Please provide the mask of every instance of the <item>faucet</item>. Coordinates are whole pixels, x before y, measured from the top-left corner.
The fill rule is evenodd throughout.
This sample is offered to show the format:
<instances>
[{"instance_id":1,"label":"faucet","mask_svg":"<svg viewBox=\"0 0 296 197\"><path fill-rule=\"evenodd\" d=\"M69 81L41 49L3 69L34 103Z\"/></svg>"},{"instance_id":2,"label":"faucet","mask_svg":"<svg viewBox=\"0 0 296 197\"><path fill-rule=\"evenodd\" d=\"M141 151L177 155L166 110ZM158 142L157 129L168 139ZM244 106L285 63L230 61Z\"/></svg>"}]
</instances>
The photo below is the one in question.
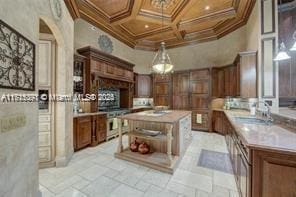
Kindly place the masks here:
<instances>
[{"instance_id":1,"label":"faucet","mask_svg":"<svg viewBox=\"0 0 296 197\"><path fill-rule=\"evenodd\" d=\"M263 101L258 101L256 104L256 112L259 112L259 109L258 111L260 103L264 104L264 108L265 106L267 110L265 111L260 111L262 116L265 117L266 117L266 118L265 122L267 123L271 123L273 122L273 118L271 116L271 110L270 106L267 102Z\"/></svg>"}]
</instances>

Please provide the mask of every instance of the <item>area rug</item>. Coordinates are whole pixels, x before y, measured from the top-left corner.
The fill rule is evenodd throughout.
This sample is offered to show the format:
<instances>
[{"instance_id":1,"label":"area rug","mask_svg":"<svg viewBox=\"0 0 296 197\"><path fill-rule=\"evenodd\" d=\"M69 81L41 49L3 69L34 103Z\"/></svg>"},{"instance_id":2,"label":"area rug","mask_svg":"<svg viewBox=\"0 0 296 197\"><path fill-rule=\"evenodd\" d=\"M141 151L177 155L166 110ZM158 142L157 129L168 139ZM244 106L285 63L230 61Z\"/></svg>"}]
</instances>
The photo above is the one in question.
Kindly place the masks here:
<instances>
[{"instance_id":1,"label":"area rug","mask_svg":"<svg viewBox=\"0 0 296 197\"><path fill-rule=\"evenodd\" d=\"M232 166L231 163L229 155L230 154L213 151L202 149L197 165L198 166L199 166L211 169L228 173L233 174Z\"/></svg>"}]
</instances>

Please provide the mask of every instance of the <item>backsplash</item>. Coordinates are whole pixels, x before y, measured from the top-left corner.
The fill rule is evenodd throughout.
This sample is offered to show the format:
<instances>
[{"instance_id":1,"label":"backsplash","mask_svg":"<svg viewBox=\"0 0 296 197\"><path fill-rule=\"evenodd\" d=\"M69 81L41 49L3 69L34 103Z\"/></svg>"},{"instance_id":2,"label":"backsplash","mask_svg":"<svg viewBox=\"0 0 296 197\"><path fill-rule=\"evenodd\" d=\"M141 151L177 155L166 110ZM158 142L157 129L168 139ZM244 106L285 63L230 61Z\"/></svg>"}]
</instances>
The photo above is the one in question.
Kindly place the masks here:
<instances>
[{"instance_id":1,"label":"backsplash","mask_svg":"<svg viewBox=\"0 0 296 197\"><path fill-rule=\"evenodd\" d=\"M133 106L153 106L153 98L134 98L133 101Z\"/></svg>"}]
</instances>

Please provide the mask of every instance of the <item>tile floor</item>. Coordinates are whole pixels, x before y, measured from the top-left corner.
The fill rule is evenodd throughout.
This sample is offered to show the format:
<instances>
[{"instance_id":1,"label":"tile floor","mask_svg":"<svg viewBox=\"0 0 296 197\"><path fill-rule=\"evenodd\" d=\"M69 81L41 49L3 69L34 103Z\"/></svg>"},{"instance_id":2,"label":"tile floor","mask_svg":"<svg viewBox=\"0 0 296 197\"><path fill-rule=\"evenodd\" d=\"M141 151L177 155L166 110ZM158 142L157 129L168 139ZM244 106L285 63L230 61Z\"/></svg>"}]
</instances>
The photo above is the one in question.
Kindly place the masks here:
<instances>
[{"instance_id":1,"label":"tile floor","mask_svg":"<svg viewBox=\"0 0 296 197\"><path fill-rule=\"evenodd\" d=\"M197 167L198 160L202 149L228 153L225 141L223 136L201 132L193 131L193 140L174 175L167 174L114 158L113 154L116 150L117 146L117 139L102 144L93 148L88 148L75 153L71 161L67 167L63 168L52 168L40 170L40 189L44 197L50 197L54 196L63 197L139 197L185 197L238 197L234 175L198 166ZM127 144L127 138L123 141Z\"/></svg>"}]
</instances>

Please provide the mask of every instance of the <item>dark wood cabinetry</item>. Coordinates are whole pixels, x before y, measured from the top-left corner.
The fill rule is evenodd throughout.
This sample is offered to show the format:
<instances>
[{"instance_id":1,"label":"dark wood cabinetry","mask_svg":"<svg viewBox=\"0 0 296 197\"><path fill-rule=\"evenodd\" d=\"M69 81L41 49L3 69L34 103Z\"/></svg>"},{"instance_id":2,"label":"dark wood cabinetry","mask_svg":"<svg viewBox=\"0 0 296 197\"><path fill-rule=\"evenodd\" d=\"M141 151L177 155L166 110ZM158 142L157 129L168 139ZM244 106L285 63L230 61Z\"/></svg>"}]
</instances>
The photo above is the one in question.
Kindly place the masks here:
<instances>
[{"instance_id":1,"label":"dark wood cabinetry","mask_svg":"<svg viewBox=\"0 0 296 197\"><path fill-rule=\"evenodd\" d=\"M245 52L239 53L232 65L230 65L218 68L213 68L212 81L212 96L215 97L222 98L228 96L232 97L251 98L257 98L257 51L251 51L249 52Z\"/></svg>"},{"instance_id":2,"label":"dark wood cabinetry","mask_svg":"<svg viewBox=\"0 0 296 197\"><path fill-rule=\"evenodd\" d=\"M219 112L221 111L213 111L212 116L212 120L213 126L212 124L213 131L214 131L223 135L226 135L227 134L223 126L225 116L224 118L224 113L223 111Z\"/></svg>"},{"instance_id":3,"label":"dark wood cabinetry","mask_svg":"<svg viewBox=\"0 0 296 197\"><path fill-rule=\"evenodd\" d=\"M84 93L91 94L98 94L99 88L121 88L121 98L120 102L120 107L127 108L131 108L132 104L134 88L134 76L133 69L134 65L124 60L91 47L85 47L77 50L78 53L86 57L85 72L85 78ZM91 112L97 112L98 108L98 101L97 99L91 103ZM108 86L103 86L101 82L105 80L109 82L104 84ZM116 84L116 87L113 87L113 84Z\"/></svg>"},{"instance_id":4,"label":"dark wood cabinetry","mask_svg":"<svg viewBox=\"0 0 296 197\"><path fill-rule=\"evenodd\" d=\"M170 108L172 108L172 85L171 81L172 77L171 75L163 75L165 76L159 75L154 75L153 78L153 91L154 105L157 106L167 106Z\"/></svg>"},{"instance_id":5,"label":"dark wood cabinetry","mask_svg":"<svg viewBox=\"0 0 296 197\"><path fill-rule=\"evenodd\" d=\"M141 74L135 74L135 92L134 97L137 98L151 98L152 96L152 77L151 75Z\"/></svg>"},{"instance_id":6,"label":"dark wood cabinetry","mask_svg":"<svg viewBox=\"0 0 296 197\"><path fill-rule=\"evenodd\" d=\"M253 187L252 190L252 197L280 197L278 196L287 197L292 197L296 196L296 156L289 155L287 154L256 150L253 155L253 169L252 176L253 174L252 183Z\"/></svg>"},{"instance_id":7,"label":"dark wood cabinetry","mask_svg":"<svg viewBox=\"0 0 296 197\"><path fill-rule=\"evenodd\" d=\"M189 80L190 76L189 72L182 72L180 73L174 73L173 78L173 109L182 110L187 110L190 108L189 105L189 91L190 85Z\"/></svg>"},{"instance_id":8,"label":"dark wood cabinetry","mask_svg":"<svg viewBox=\"0 0 296 197\"><path fill-rule=\"evenodd\" d=\"M198 130L202 130L209 131L210 127L211 120L210 111L206 110L192 110L192 129Z\"/></svg>"},{"instance_id":9,"label":"dark wood cabinetry","mask_svg":"<svg viewBox=\"0 0 296 197\"><path fill-rule=\"evenodd\" d=\"M86 116L84 117L74 118L73 126L74 130L73 136L74 138L74 150L78 150L87 146L91 144L92 130L92 117L90 116Z\"/></svg>"},{"instance_id":10,"label":"dark wood cabinetry","mask_svg":"<svg viewBox=\"0 0 296 197\"><path fill-rule=\"evenodd\" d=\"M94 146L106 140L107 130L106 126L107 122L107 119L106 114L100 114L98 115L93 115L77 117L74 117L73 122L73 136L74 150L76 151L81 149L90 145Z\"/></svg>"},{"instance_id":11,"label":"dark wood cabinetry","mask_svg":"<svg viewBox=\"0 0 296 197\"><path fill-rule=\"evenodd\" d=\"M92 141L91 145L94 146L106 140L107 132L107 117L104 113L104 115L96 115L92 116Z\"/></svg>"}]
</instances>

